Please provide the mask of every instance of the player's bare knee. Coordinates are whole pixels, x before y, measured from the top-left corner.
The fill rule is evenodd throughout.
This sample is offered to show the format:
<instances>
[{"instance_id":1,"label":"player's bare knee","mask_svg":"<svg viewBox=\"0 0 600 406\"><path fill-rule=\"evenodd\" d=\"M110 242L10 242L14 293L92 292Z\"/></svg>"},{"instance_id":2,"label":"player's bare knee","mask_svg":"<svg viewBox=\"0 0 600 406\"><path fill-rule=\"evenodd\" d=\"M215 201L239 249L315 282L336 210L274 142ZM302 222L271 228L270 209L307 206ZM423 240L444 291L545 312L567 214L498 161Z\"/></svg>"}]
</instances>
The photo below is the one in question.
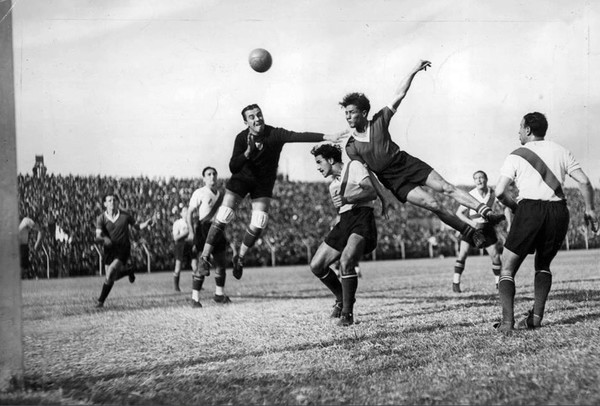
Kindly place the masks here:
<instances>
[{"instance_id":1,"label":"player's bare knee","mask_svg":"<svg viewBox=\"0 0 600 406\"><path fill-rule=\"evenodd\" d=\"M321 278L325 276L327 270L325 265L323 261L315 256L311 261L310 264L310 269L313 274L318 277Z\"/></svg>"},{"instance_id":2,"label":"player's bare knee","mask_svg":"<svg viewBox=\"0 0 600 406\"><path fill-rule=\"evenodd\" d=\"M457 187L447 182L443 182L441 185L442 193L446 195L451 195L457 192Z\"/></svg>"}]
</instances>

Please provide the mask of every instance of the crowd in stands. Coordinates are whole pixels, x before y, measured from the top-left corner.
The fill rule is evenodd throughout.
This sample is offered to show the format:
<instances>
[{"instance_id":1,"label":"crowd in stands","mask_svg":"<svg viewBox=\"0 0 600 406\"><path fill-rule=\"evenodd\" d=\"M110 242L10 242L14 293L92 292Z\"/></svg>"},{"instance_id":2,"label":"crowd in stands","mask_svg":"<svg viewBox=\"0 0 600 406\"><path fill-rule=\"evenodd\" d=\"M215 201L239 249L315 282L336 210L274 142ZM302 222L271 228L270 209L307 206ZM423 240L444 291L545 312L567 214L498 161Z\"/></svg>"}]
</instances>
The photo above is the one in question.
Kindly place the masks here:
<instances>
[{"instance_id":1,"label":"crowd in stands","mask_svg":"<svg viewBox=\"0 0 600 406\"><path fill-rule=\"evenodd\" d=\"M44 227L46 237L43 243L45 252L31 252L32 270L26 277L45 277L48 260L51 277L61 277L98 274L99 268L99 253L103 250L94 243L96 218L103 212L102 197L107 190L114 189L121 199L121 208L130 211L140 223L156 212L159 218L155 225L142 231L132 231L132 266L139 271L145 271L147 266L145 246L151 254L152 271L172 270L174 262L171 232L173 222L178 218L181 207L187 205L193 191L202 185L201 179L150 179L146 177L119 178L103 176L78 176L34 173L18 175L19 215L28 215ZM276 265L306 264L332 226L335 216L335 211L329 197L327 182L293 182L280 177L275 187L269 223L262 237L246 256L246 266L271 266L273 251ZM428 240L433 236L437 242L436 254L454 257L458 239L454 230L446 228L428 212L411 205L403 205L397 202L387 221L380 214L380 207L376 208L379 239L375 253L368 255L366 259L387 259L428 257L430 253ZM571 217L571 222L568 237L570 250L587 247L583 218L583 201L577 189L566 189ZM237 212L236 218L227 229L227 238L238 246L251 212L248 197ZM590 249L600 247L600 236L587 236ZM505 222L499 226L500 235L506 235ZM444 204L455 205L450 199L440 196ZM596 189L596 201L600 200L600 193Z\"/></svg>"}]
</instances>

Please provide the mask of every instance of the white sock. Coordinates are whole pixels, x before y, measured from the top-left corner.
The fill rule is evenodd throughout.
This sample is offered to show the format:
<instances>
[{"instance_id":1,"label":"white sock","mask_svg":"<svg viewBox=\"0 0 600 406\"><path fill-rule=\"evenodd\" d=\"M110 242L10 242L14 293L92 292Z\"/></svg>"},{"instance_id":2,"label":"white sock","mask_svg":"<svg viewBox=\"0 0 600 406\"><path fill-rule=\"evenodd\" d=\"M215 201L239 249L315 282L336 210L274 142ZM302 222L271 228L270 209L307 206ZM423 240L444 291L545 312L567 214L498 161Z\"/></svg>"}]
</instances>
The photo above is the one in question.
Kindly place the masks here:
<instances>
[{"instance_id":1,"label":"white sock","mask_svg":"<svg viewBox=\"0 0 600 406\"><path fill-rule=\"evenodd\" d=\"M222 287L216 286L215 289L215 294L220 296L224 295L224 288Z\"/></svg>"},{"instance_id":2,"label":"white sock","mask_svg":"<svg viewBox=\"0 0 600 406\"><path fill-rule=\"evenodd\" d=\"M499 282L500 276L498 275L496 276L495 274L495 283L498 284Z\"/></svg>"},{"instance_id":3,"label":"white sock","mask_svg":"<svg viewBox=\"0 0 600 406\"><path fill-rule=\"evenodd\" d=\"M199 293L201 293L197 290L193 290L192 293L192 298L193 300L198 302L199 300Z\"/></svg>"},{"instance_id":4,"label":"white sock","mask_svg":"<svg viewBox=\"0 0 600 406\"><path fill-rule=\"evenodd\" d=\"M460 283L461 279L461 274L457 273L454 273L453 278L453 283Z\"/></svg>"}]
</instances>

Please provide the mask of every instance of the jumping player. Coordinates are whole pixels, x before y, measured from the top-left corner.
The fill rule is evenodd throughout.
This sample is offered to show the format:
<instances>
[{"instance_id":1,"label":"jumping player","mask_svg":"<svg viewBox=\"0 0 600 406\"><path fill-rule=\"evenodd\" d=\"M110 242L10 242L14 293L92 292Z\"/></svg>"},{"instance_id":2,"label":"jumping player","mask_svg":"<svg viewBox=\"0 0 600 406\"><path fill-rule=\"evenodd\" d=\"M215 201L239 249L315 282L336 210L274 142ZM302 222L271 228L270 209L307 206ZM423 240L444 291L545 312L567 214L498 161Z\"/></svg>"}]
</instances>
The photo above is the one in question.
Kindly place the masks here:
<instances>
[{"instance_id":1,"label":"jumping player","mask_svg":"<svg viewBox=\"0 0 600 406\"><path fill-rule=\"evenodd\" d=\"M299 142L317 142L326 141L339 142L345 132L330 135L308 132L299 133L266 125L260 107L256 104L252 104L245 107L241 112L244 123L248 127L236 136L232 155L229 165L232 175L226 185L226 192L222 203L217 212L208 234L201 257L205 276L209 275L211 265L208 258L224 232L226 225L233 220L237 207L244 197L249 194L252 202L252 210L251 221L247 228L238 253L233 256L233 276L237 279L241 279L243 272L243 259L248 249L253 246L267 225L268 214L280 156L283 147L286 143Z\"/></svg>"},{"instance_id":2,"label":"jumping player","mask_svg":"<svg viewBox=\"0 0 600 406\"><path fill-rule=\"evenodd\" d=\"M198 220L194 226L190 227L195 249L198 254L202 253L211 224L220 205L223 199L223 192L218 189L217 184L218 175L216 169L210 166L203 169L202 173L204 186L194 191L190 200L187 221L191 226L192 220L192 212L197 210L198 214ZM224 294L224 289L226 278L226 266L227 262L226 257L227 241L224 234L220 234L213 242L212 258L216 265L215 288L215 293L213 300L218 303L225 304L231 303L230 298ZM192 303L193 307L201 307L199 296L205 276L197 265L193 270Z\"/></svg>"},{"instance_id":3,"label":"jumping player","mask_svg":"<svg viewBox=\"0 0 600 406\"><path fill-rule=\"evenodd\" d=\"M423 186L427 186L437 192L442 193L454 199L459 203L477 212L486 220L490 220L494 216L486 205L477 201L473 196L449 183L429 165L401 150L392 139L388 129L391 119L407 93L414 77L418 72L431 66L430 61L420 61L399 86L390 104L375 114L371 120L367 119L371 104L363 93L351 93L346 95L340 103L344 109L347 122L353 131L346 145L346 152L351 160L357 160L367 165L369 170L375 173L384 187L388 189L403 203L408 202L431 211L445 223L463 234L466 240L479 248L486 242L482 232L473 228L459 218L450 210L439 203ZM382 195L377 181L373 182L379 195Z\"/></svg>"},{"instance_id":4,"label":"jumping player","mask_svg":"<svg viewBox=\"0 0 600 406\"><path fill-rule=\"evenodd\" d=\"M348 326L354 323L353 310L358 282L358 276L356 270L360 258L375 249L377 242L377 232L373 210L374 204L377 194L371 182L368 172L359 161L351 161L344 166L341 159L341 147L324 143L313 148L311 152L314 156L319 172L325 177L333 176L329 189L333 202L339 213L339 221L329 233L324 242L320 245L310 263L311 271L331 290L336 299L331 317L339 319L338 326ZM339 259L340 265L341 282L329 266Z\"/></svg>"},{"instance_id":5,"label":"jumping player","mask_svg":"<svg viewBox=\"0 0 600 406\"><path fill-rule=\"evenodd\" d=\"M570 151L556 143L545 139L548 123L545 116L537 111L525 115L521 121L519 131L519 139L522 146L511 153L505 160L501 168L501 175L496 187L497 198L515 213L504 247L502 258L503 266L499 283L499 293L502 310L502 321L496 325L497 329L504 334L510 334L515 327L514 312L515 283L514 278L520 266L527 255L535 252L534 303L527 317L519 322L517 327L531 329L540 327L544 314L545 306L552 283L551 263L563 243L569 224L569 212L562 187L566 173L577 182L585 204L584 221L591 226L592 232L598 232L598 220L594 211L594 191L588 178ZM515 202L508 192L508 187L514 181L520 194Z\"/></svg>"},{"instance_id":6,"label":"jumping player","mask_svg":"<svg viewBox=\"0 0 600 406\"><path fill-rule=\"evenodd\" d=\"M173 223L172 232L174 243L175 266L173 275L174 281L174 287L175 291L179 292L181 291L179 283L182 264L185 259L189 230L187 219L188 207L182 207L180 213L180 217Z\"/></svg>"},{"instance_id":7,"label":"jumping player","mask_svg":"<svg viewBox=\"0 0 600 406\"><path fill-rule=\"evenodd\" d=\"M141 230L153 224L155 216L139 224L136 221L128 212L119 209L119 197L112 191L106 194L103 198L103 204L106 211L96 218L96 242L103 244L104 248L105 262L108 266L106 273L106 278L102 288L100 296L97 301L96 307L102 307L116 280L128 275L130 283L134 283L135 277L133 270L126 271L125 267L130 257L131 251L131 247L129 229L130 226Z\"/></svg>"},{"instance_id":8,"label":"jumping player","mask_svg":"<svg viewBox=\"0 0 600 406\"><path fill-rule=\"evenodd\" d=\"M490 257L492 262L492 271L495 277L495 283L497 289L501 268L501 262L499 250L497 248L498 239L494 224L490 222L486 222L481 215L473 210L461 205L456 212L456 216L475 229L481 229L485 238L485 242L483 245ZM494 190L488 186L488 178L486 173L481 170L477 170L473 175L475 186L469 193L480 202L486 204L491 210L497 200ZM471 246L470 242L462 238L460 242L458 257L455 263L453 281L453 292L457 293L461 293L461 288L460 284L469 250ZM510 210L505 207L505 218ZM498 220L504 219L499 216Z\"/></svg>"}]
</instances>

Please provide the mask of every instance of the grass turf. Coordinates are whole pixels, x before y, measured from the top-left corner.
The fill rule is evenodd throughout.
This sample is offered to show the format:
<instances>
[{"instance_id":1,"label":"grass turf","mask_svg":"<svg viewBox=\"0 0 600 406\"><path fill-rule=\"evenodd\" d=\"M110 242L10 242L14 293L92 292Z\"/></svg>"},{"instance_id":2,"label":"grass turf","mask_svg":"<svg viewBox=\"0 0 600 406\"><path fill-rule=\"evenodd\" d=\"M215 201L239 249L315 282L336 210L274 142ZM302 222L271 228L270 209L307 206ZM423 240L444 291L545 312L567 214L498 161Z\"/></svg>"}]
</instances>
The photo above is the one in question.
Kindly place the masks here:
<instances>
[{"instance_id":1,"label":"grass turf","mask_svg":"<svg viewBox=\"0 0 600 406\"><path fill-rule=\"evenodd\" d=\"M215 282L208 277L201 298L204 308L190 308L191 274L185 271L181 277L182 293L173 292L171 273L140 274L132 286L125 278L116 283L103 310L92 307L103 283L100 277L23 281L25 390L0 395L2 404L346 404L600 404L600 276L598 272L600 250L560 252L553 265L554 281L541 330L519 331L509 337L496 334L491 325L500 318L500 310L489 258L476 256L468 258L460 295L451 292L454 258L363 263L355 311L356 325L346 328L337 327L328 316L334 301L330 293L310 272L307 266L245 269L243 280L237 281L228 274L226 292L234 302L224 306L211 301ZM516 315L526 312L533 304L533 260L528 257L517 277Z\"/></svg>"}]
</instances>

